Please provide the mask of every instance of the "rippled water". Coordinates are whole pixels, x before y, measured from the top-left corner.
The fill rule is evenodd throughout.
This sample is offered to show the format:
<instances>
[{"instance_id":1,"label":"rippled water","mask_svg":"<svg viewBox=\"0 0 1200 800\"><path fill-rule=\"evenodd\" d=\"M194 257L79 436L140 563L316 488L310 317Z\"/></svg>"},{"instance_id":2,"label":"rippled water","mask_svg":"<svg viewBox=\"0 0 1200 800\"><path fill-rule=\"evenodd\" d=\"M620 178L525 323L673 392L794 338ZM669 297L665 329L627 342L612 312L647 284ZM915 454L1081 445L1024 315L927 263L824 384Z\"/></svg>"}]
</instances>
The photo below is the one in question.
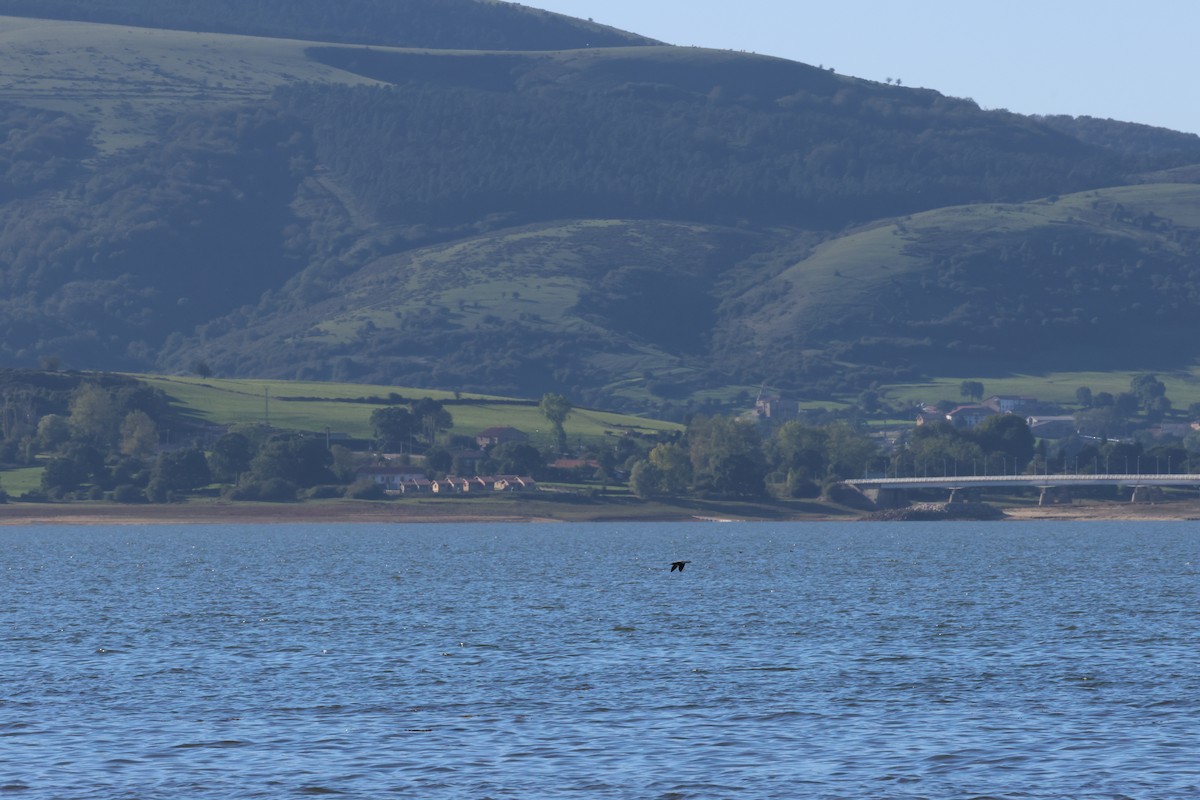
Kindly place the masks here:
<instances>
[{"instance_id":1,"label":"rippled water","mask_svg":"<svg viewBox=\"0 0 1200 800\"><path fill-rule=\"evenodd\" d=\"M696 524L681 525L190 526L0 528L0 795L45 798L269 798L338 793L356 797L473 798L970 798L1184 798L1200 796L1200 526L1193 524ZM675 559L692 560L684 573L667 572Z\"/></svg>"}]
</instances>

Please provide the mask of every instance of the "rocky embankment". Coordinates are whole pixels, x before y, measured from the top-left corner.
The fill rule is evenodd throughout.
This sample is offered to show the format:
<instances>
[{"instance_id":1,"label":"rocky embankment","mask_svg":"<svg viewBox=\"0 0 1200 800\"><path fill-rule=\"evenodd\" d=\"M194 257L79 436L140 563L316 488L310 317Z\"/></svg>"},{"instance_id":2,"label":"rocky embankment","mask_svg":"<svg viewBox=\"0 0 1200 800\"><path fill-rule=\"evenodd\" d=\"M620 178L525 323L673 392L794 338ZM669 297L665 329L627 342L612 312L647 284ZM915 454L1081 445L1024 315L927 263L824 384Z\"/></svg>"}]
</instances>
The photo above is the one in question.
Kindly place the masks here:
<instances>
[{"instance_id":1,"label":"rocky embankment","mask_svg":"<svg viewBox=\"0 0 1200 800\"><path fill-rule=\"evenodd\" d=\"M883 521L930 521L953 520L997 520L1006 518L1006 514L1000 509L985 503L973 502L957 502L955 503L920 503L903 508L882 510L869 514L865 519Z\"/></svg>"}]
</instances>

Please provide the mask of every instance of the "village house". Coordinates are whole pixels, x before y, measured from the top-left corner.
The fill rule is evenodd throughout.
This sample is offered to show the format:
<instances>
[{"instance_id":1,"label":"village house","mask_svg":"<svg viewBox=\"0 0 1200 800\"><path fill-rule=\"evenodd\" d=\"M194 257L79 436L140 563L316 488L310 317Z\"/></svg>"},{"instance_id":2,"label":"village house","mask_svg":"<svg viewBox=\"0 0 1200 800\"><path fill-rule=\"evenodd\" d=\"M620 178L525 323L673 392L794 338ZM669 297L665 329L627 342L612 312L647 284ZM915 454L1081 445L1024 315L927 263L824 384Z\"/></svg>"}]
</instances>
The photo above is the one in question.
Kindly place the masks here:
<instances>
[{"instance_id":1,"label":"village house","mask_svg":"<svg viewBox=\"0 0 1200 800\"><path fill-rule=\"evenodd\" d=\"M800 408L798 401L776 397L766 397L760 396L756 401L754 414L759 419L789 420L796 419L799 415Z\"/></svg>"},{"instance_id":2,"label":"village house","mask_svg":"<svg viewBox=\"0 0 1200 800\"><path fill-rule=\"evenodd\" d=\"M987 406L979 405L962 405L946 413L945 417L951 424L957 428L970 430L975 428L986 419L997 414L995 410Z\"/></svg>"},{"instance_id":3,"label":"village house","mask_svg":"<svg viewBox=\"0 0 1200 800\"><path fill-rule=\"evenodd\" d=\"M523 443L529 441L529 435L518 429L508 426L490 427L476 435L476 442L479 447L484 448L492 447L513 442Z\"/></svg>"},{"instance_id":4,"label":"village house","mask_svg":"<svg viewBox=\"0 0 1200 800\"><path fill-rule=\"evenodd\" d=\"M1032 397L1025 396L1005 395L995 395L983 401L981 405L988 407L999 413L1015 413L1026 407L1037 404L1037 399Z\"/></svg>"},{"instance_id":5,"label":"village house","mask_svg":"<svg viewBox=\"0 0 1200 800\"><path fill-rule=\"evenodd\" d=\"M426 478L424 471L408 466L373 465L360 468L356 471L356 478L360 480L368 479L383 486L386 491L403 491L403 485L409 481Z\"/></svg>"},{"instance_id":6,"label":"village house","mask_svg":"<svg viewBox=\"0 0 1200 800\"><path fill-rule=\"evenodd\" d=\"M449 476L445 478L432 481L431 489L433 493L441 495L452 494L461 494L469 491L470 487L470 481L464 478Z\"/></svg>"},{"instance_id":7,"label":"village house","mask_svg":"<svg viewBox=\"0 0 1200 800\"><path fill-rule=\"evenodd\" d=\"M397 491L402 494L420 494L431 493L432 489L432 481L423 476L419 477L414 477L406 479L399 484Z\"/></svg>"},{"instance_id":8,"label":"village house","mask_svg":"<svg viewBox=\"0 0 1200 800\"><path fill-rule=\"evenodd\" d=\"M536 490L537 485L533 478L526 476L505 475L507 476L497 476L493 485L494 491L521 492Z\"/></svg>"},{"instance_id":9,"label":"village house","mask_svg":"<svg viewBox=\"0 0 1200 800\"><path fill-rule=\"evenodd\" d=\"M431 492L439 495L500 492L524 492L537 490L537 482L529 476L503 475L500 476L479 476L465 477L449 476L445 478L427 482Z\"/></svg>"}]
</instances>

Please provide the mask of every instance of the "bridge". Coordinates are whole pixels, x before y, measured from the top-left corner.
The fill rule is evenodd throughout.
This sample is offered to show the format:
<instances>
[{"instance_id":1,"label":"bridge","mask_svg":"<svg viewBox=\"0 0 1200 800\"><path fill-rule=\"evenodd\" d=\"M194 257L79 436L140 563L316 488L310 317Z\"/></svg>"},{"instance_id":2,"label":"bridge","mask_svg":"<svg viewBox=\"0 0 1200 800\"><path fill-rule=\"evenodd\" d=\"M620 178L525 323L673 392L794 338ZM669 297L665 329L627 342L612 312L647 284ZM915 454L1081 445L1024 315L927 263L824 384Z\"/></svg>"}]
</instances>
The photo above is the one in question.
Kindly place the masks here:
<instances>
[{"instance_id":1,"label":"bridge","mask_svg":"<svg viewBox=\"0 0 1200 800\"><path fill-rule=\"evenodd\" d=\"M1067 473L1058 474L922 477L866 478L845 481L882 506L891 507L899 504L905 490L926 489L944 489L950 491L950 503L960 500L963 492L991 488L1035 488L1040 490L1039 505L1069 501L1070 487L1101 486L1124 486L1132 490L1131 502L1149 501L1151 488L1178 487L1200 489L1200 474L1159 473L1149 474L1089 474Z\"/></svg>"}]
</instances>

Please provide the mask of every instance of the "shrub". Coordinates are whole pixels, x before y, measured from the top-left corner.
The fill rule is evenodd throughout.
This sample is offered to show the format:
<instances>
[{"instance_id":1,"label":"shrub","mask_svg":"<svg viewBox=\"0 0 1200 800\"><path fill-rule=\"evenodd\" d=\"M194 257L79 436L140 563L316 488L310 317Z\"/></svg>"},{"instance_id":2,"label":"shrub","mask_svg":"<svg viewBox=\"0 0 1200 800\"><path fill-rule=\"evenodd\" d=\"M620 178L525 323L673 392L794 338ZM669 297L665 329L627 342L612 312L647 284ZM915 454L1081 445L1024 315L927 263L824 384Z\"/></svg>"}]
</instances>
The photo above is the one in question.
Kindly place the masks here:
<instances>
[{"instance_id":1,"label":"shrub","mask_svg":"<svg viewBox=\"0 0 1200 800\"><path fill-rule=\"evenodd\" d=\"M356 482L346 489L345 496L353 499L366 500L378 500L386 498L386 492L383 485L369 479L364 479Z\"/></svg>"},{"instance_id":2,"label":"shrub","mask_svg":"<svg viewBox=\"0 0 1200 800\"><path fill-rule=\"evenodd\" d=\"M251 482L239 487L234 487L227 491L224 496L230 500L272 502L291 502L296 500L298 488L294 483L280 478L270 478L262 481Z\"/></svg>"},{"instance_id":3,"label":"shrub","mask_svg":"<svg viewBox=\"0 0 1200 800\"><path fill-rule=\"evenodd\" d=\"M118 486L113 490L112 497L113 502L130 504L135 503L144 503L147 499L145 494L142 489L131 484L123 484Z\"/></svg>"},{"instance_id":4,"label":"shrub","mask_svg":"<svg viewBox=\"0 0 1200 800\"><path fill-rule=\"evenodd\" d=\"M330 499L343 497L347 488L339 485L319 485L305 491L305 497L311 499Z\"/></svg>"}]
</instances>

